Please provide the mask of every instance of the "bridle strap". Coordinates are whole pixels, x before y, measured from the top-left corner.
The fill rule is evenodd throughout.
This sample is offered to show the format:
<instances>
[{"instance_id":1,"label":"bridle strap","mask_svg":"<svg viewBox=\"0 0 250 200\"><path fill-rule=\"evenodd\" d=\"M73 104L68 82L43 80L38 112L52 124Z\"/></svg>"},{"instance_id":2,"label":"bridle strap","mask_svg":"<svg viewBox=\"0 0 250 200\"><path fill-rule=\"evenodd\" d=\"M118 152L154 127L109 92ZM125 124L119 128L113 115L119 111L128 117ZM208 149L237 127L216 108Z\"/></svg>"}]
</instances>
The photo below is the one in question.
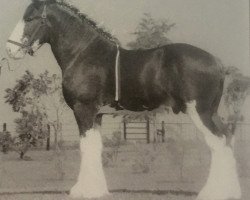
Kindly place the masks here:
<instances>
[{"instance_id":1,"label":"bridle strap","mask_svg":"<svg viewBox=\"0 0 250 200\"><path fill-rule=\"evenodd\" d=\"M28 46L12 40L7 40L7 42L13 44L22 48L27 48Z\"/></svg>"}]
</instances>

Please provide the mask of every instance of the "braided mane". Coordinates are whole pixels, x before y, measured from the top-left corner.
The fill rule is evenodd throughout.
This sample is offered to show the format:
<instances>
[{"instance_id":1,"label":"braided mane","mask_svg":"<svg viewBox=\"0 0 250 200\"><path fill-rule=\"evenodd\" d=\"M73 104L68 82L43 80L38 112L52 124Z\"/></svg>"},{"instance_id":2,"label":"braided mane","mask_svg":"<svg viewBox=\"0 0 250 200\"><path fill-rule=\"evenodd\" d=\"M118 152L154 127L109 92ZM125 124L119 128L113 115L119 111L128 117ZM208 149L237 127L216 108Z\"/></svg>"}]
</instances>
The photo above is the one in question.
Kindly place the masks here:
<instances>
[{"instance_id":1,"label":"braided mane","mask_svg":"<svg viewBox=\"0 0 250 200\"><path fill-rule=\"evenodd\" d=\"M97 23L93 20L88 17L87 15L80 12L79 9L74 6L63 0L64 1L60 0L62 1L56 1L57 4L64 7L68 9L76 15L83 21L81 22L85 22L95 29L95 30L107 39L111 41L112 42L119 43L117 38L115 37L110 33L102 27L98 27Z\"/></svg>"}]
</instances>

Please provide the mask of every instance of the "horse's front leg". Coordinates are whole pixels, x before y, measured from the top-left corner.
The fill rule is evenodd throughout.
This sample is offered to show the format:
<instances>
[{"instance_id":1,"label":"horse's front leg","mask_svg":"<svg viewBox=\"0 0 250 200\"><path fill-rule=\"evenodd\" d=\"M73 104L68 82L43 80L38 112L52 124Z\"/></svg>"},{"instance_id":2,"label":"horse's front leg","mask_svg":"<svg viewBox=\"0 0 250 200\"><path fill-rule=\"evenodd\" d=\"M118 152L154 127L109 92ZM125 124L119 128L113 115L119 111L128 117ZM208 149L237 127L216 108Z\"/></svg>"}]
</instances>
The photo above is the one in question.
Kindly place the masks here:
<instances>
[{"instance_id":1,"label":"horse's front leg","mask_svg":"<svg viewBox=\"0 0 250 200\"><path fill-rule=\"evenodd\" d=\"M70 196L74 198L97 198L108 194L108 191L105 177L102 164L102 142L100 133L95 124L95 122L97 111L95 104L89 103L90 104L77 103L74 107L74 111L75 117L79 127L80 135L80 141L81 161L80 170L77 182L72 188L70 192Z\"/></svg>"}]
</instances>

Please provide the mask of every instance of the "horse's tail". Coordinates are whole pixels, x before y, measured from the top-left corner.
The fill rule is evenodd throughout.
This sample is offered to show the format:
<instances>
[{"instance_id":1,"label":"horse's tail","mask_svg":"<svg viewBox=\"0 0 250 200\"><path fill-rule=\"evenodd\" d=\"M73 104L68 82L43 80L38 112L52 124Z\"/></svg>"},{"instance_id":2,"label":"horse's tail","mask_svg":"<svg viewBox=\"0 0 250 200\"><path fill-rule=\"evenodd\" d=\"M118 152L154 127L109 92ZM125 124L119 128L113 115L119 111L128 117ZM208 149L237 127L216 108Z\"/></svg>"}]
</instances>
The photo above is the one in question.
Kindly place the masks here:
<instances>
[{"instance_id":1,"label":"horse's tail","mask_svg":"<svg viewBox=\"0 0 250 200\"><path fill-rule=\"evenodd\" d=\"M224 94L226 93L227 87L228 85L226 79L225 67L222 63L220 59L216 58L216 63L219 69L220 80L219 81L218 87L217 94L213 102L213 106L214 110L213 111L213 118L212 116L213 121L218 129L219 130L224 134L228 133L227 132L228 127L226 121L228 117L225 115L225 111L224 109L226 108L225 103L225 98Z\"/></svg>"},{"instance_id":2,"label":"horse's tail","mask_svg":"<svg viewBox=\"0 0 250 200\"><path fill-rule=\"evenodd\" d=\"M228 89L233 90L239 87L241 87L240 92L246 93L246 92L250 90L250 78L245 76L241 74L240 73L237 68L228 69L221 64L222 68L222 77L220 85L221 95L216 96L221 98L215 101L219 101L217 113L218 113L218 118L215 123L220 125L224 127L224 132L225 130L227 134L229 133L233 135L235 134L237 123L239 120L238 115L241 111L244 103L246 99L246 95L242 95L244 96L243 98L238 100L239 107L237 109L237 115L235 112L234 108L230 108L227 104L226 99L230 98L230 95ZM243 86L238 82L244 82L245 87L242 87Z\"/></svg>"},{"instance_id":3,"label":"horse's tail","mask_svg":"<svg viewBox=\"0 0 250 200\"><path fill-rule=\"evenodd\" d=\"M217 90L217 94L213 102L213 109L214 107L213 113L217 113L219 108L219 106L223 99L222 100L223 92L224 94L226 89L225 86L225 68L220 59L216 58L216 64L219 70L218 74L219 78L219 81Z\"/></svg>"}]
</instances>

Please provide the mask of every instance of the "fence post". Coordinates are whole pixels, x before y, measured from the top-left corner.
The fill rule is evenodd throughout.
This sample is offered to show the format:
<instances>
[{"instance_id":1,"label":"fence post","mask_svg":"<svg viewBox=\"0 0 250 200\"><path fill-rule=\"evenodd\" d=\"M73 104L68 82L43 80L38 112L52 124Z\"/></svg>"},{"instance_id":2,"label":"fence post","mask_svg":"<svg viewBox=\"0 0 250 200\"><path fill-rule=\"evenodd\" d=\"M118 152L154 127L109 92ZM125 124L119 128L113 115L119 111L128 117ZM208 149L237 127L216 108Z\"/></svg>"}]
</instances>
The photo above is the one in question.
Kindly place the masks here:
<instances>
[{"instance_id":1,"label":"fence post","mask_svg":"<svg viewBox=\"0 0 250 200\"><path fill-rule=\"evenodd\" d=\"M162 121L162 141L164 144L165 140L165 123L166 122Z\"/></svg>"},{"instance_id":2,"label":"fence post","mask_svg":"<svg viewBox=\"0 0 250 200\"><path fill-rule=\"evenodd\" d=\"M3 123L3 132L7 131L7 124L5 123Z\"/></svg>"},{"instance_id":3,"label":"fence post","mask_svg":"<svg viewBox=\"0 0 250 200\"><path fill-rule=\"evenodd\" d=\"M1 141L2 151L3 153L7 153L8 151L9 145L7 141L6 141L8 136L7 129L7 124L5 123L3 123L3 130L2 135L3 133Z\"/></svg>"},{"instance_id":4,"label":"fence post","mask_svg":"<svg viewBox=\"0 0 250 200\"><path fill-rule=\"evenodd\" d=\"M147 124L146 123L147 135L147 142L149 145L150 141L150 122L148 118L146 122Z\"/></svg>"},{"instance_id":5,"label":"fence post","mask_svg":"<svg viewBox=\"0 0 250 200\"><path fill-rule=\"evenodd\" d=\"M123 126L124 130L124 140L127 140L127 133L126 126L126 122L124 121L123 125L124 123L124 128Z\"/></svg>"},{"instance_id":6,"label":"fence post","mask_svg":"<svg viewBox=\"0 0 250 200\"><path fill-rule=\"evenodd\" d=\"M50 125L48 124L47 126L48 132L46 144L46 150L49 151L50 149Z\"/></svg>"}]
</instances>

